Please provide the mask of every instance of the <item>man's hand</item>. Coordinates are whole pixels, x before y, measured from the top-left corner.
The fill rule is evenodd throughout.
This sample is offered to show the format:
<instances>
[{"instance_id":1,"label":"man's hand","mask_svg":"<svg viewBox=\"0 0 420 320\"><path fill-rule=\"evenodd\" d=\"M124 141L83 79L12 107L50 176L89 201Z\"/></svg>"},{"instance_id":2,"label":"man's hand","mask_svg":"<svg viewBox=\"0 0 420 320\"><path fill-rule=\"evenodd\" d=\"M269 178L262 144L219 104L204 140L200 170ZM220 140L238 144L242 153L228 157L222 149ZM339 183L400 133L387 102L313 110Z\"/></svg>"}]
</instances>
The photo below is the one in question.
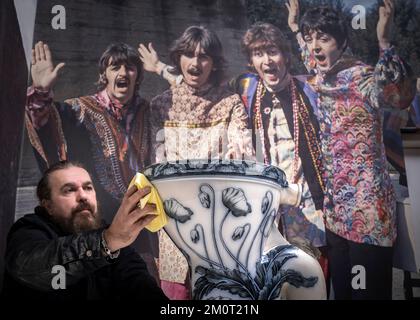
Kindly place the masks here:
<instances>
[{"instance_id":1,"label":"man's hand","mask_svg":"<svg viewBox=\"0 0 420 320\"><path fill-rule=\"evenodd\" d=\"M377 26L377 34L379 45L381 49L388 49L391 45L391 35L394 13L394 0L384 0L384 6L379 7L379 18Z\"/></svg>"},{"instance_id":2,"label":"man's hand","mask_svg":"<svg viewBox=\"0 0 420 320\"><path fill-rule=\"evenodd\" d=\"M32 49L32 62L31 72L33 84L34 87L40 89L47 91L47 90L51 89L56 80L57 80L58 72L65 64L60 62L54 69L51 52L50 51L48 45L40 41L36 44L34 49Z\"/></svg>"},{"instance_id":3,"label":"man's hand","mask_svg":"<svg viewBox=\"0 0 420 320\"><path fill-rule=\"evenodd\" d=\"M148 48L142 44L139 44L138 51L140 58L143 63L144 70L151 72L157 73L159 76L164 66L165 68L165 64L160 61L157 53L154 49L152 45L152 43L148 43Z\"/></svg>"},{"instance_id":4,"label":"man's hand","mask_svg":"<svg viewBox=\"0 0 420 320\"><path fill-rule=\"evenodd\" d=\"M132 186L125 194L120 207L108 229L104 233L104 238L111 252L117 251L117 250L128 246L134 242L141 230L151 222L156 216L154 213L156 209L155 205L148 204L142 209L138 208L138 204L141 199L151 191L150 187L143 188L138 190L136 186Z\"/></svg>"},{"instance_id":5,"label":"man's hand","mask_svg":"<svg viewBox=\"0 0 420 320\"><path fill-rule=\"evenodd\" d=\"M288 25L292 32L295 32L299 30L299 1L297 0L288 0L285 4L287 8L289 13L288 18Z\"/></svg>"}]
</instances>

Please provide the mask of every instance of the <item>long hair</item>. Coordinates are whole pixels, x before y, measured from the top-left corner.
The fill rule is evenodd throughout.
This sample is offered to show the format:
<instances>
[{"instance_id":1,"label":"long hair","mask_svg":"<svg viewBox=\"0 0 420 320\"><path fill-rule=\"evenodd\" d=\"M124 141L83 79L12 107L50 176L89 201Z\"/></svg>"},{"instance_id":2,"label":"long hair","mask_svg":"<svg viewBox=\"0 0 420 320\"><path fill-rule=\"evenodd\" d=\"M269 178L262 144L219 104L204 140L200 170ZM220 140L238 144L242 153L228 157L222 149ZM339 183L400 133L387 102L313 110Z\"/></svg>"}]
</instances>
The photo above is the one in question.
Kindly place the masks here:
<instances>
[{"instance_id":1,"label":"long hair","mask_svg":"<svg viewBox=\"0 0 420 320\"><path fill-rule=\"evenodd\" d=\"M127 44L123 43L111 43L106 49L100 58L98 63L99 71L99 78L96 84L99 91L101 91L106 88L107 84L107 80L105 74L105 72L111 60L112 65L122 65L122 64L135 66L137 70L137 75L135 88L135 92L138 91L144 75L143 64L141 60L137 51L132 47Z\"/></svg>"},{"instance_id":2,"label":"long hair","mask_svg":"<svg viewBox=\"0 0 420 320\"><path fill-rule=\"evenodd\" d=\"M346 20L341 16L339 12L332 8L323 6L312 8L306 11L300 21L300 29L304 37L313 31L320 31L327 34L331 35L336 41L339 47L343 47L343 51L347 45L348 41L348 33L346 24Z\"/></svg>"},{"instance_id":3,"label":"long hair","mask_svg":"<svg viewBox=\"0 0 420 320\"><path fill-rule=\"evenodd\" d=\"M212 31L202 26L189 26L184 32L181 37L174 42L170 49L170 58L174 66L173 70L171 72L175 74L182 74L180 63L180 59L181 55L194 53L197 46L199 44L206 54L212 58L213 62L213 69L209 78L210 83L217 85L221 83L224 77L225 61L223 53L222 45L217 35Z\"/></svg>"},{"instance_id":4,"label":"long hair","mask_svg":"<svg viewBox=\"0 0 420 320\"><path fill-rule=\"evenodd\" d=\"M250 29L248 29L242 39L242 49L245 55L247 56L250 67L252 55L255 50L263 49L267 49L274 46L278 48L283 56L285 57L287 70L289 69L291 58L291 48L290 43L284 35L279 28L269 23L258 22L253 25Z\"/></svg>"}]
</instances>

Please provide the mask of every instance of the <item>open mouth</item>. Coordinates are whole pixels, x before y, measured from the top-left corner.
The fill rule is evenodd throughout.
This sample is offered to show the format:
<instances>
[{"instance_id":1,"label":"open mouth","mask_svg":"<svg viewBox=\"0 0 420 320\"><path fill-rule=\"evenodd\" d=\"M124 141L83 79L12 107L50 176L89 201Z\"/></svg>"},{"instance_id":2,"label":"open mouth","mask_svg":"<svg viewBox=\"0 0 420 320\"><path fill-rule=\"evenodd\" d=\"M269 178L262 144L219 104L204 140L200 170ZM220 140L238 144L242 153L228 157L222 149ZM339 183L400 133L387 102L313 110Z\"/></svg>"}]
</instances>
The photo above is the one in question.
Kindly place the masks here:
<instances>
[{"instance_id":1,"label":"open mouth","mask_svg":"<svg viewBox=\"0 0 420 320\"><path fill-rule=\"evenodd\" d=\"M315 58L321 65L325 65L326 63L326 56L322 54L315 54Z\"/></svg>"},{"instance_id":2,"label":"open mouth","mask_svg":"<svg viewBox=\"0 0 420 320\"><path fill-rule=\"evenodd\" d=\"M270 68L263 70L264 73L269 75L274 76L277 74L277 69L275 68Z\"/></svg>"},{"instance_id":3,"label":"open mouth","mask_svg":"<svg viewBox=\"0 0 420 320\"><path fill-rule=\"evenodd\" d=\"M117 88L128 88L129 84L129 83L128 79L124 78L120 78L116 80L115 84Z\"/></svg>"},{"instance_id":4,"label":"open mouth","mask_svg":"<svg viewBox=\"0 0 420 320\"><path fill-rule=\"evenodd\" d=\"M264 77L266 81L275 82L279 81L279 71L278 69L274 67L269 67L271 68L263 69L262 71L264 75Z\"/></svg>"}]
</instances>

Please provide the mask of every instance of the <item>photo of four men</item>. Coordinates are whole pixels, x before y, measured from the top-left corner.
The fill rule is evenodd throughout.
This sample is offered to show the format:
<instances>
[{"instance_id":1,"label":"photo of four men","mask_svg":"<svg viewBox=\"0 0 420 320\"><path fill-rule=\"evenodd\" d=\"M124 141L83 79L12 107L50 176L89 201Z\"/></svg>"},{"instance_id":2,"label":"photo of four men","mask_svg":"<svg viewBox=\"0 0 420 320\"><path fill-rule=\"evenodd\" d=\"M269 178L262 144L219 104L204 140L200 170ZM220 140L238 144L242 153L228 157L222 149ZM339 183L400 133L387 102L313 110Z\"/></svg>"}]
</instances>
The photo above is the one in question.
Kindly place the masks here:
<instances>
[{"instance_id":1,"label":"photo of four men","mask_svg":"<svg viewBox=\"0 0 420 320\"><path fill-rule=\"evenodd\" d=\"M310 299L363 300L390 300L393 296L394 246L399 236L396 193L408 186L400 128L409 127L416 133L420 116L418 100L420 81L419 44L420 22L420 3L408 0L360 1L263 0L259 1L179 1L177 9L166 1L116 4L111 1L97 10L97 16L83 23L83 13L71 4L63 4L65 21L59 18L63 11L57 10L55 24L65 26L63 30L49 30L53 3L38 2L34 39L30 59L30 79L26 94L23 153L31 154L22 163L38 173L19 178L34 184L38 205L14 223L7 237L2 297L10 298L35 296L54 300L81 299L124 299L190 300L192 296L188 260L162 229L155 234L144 228L155 218L155 205L138 206L139 201L150 193L150 188L127 187L134 175L153 163L199 159L254 161L281 168L290 183L299 184L302 190L298 206L281 205L277 211L276 226L286 241L302 250L319 263L324 290ZM66 276L66 290L51 290L52 265L63 265ZM107 18L109 12L131 13L118 32L117 19ZM355 268L362 266L363 281L355 286ZM71 45L61 34L84 43ZM180 131L187 142L179 147ZM282 299L294 299L284 291ZM83 3L84 11L94 4Z\"/></svg>"}]
</instances>

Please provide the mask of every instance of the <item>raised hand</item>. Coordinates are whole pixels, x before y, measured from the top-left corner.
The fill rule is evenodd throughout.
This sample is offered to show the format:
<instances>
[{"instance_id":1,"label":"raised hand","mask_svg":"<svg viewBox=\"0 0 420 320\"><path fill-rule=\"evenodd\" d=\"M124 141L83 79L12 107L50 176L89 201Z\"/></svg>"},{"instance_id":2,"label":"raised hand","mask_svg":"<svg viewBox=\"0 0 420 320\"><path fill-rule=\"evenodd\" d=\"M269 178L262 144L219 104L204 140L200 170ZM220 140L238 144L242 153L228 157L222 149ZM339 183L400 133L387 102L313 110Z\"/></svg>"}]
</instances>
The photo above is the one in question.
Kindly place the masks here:
<instances>
[{"instance_id":1,"label":"raised hand","mask_svg":"<svg viewBox=\"0 0 420 320\"><path fill-rule=\"evenodd\" d=\"M122 202L109 228L105 230L104 236L110 250L113 252L128 246L133 243L143 228L149 224L156 216L154 213L156 209L155 205L147 204L142 210L138 205L141 198L150 193L150 187L139 189L135 186L132 186L126 193L123 198Z\"/></svg>"},{"instance_id":2,"label":"raised hand","mask_svg":"<svg viewBox=\"0 0 420 320\"><path fill-rule=\"evenodd\" d=\"M297 0L288 0L285 4L287 8L289 13L288 18L288 25L292 32L295 32L299 30L299 1Z\"/></svg>"},{"instance_id":3,"label":"raised hand","mask_svg":"<svg viewBox=\"0 0 420 320\"><path fill-rule=\"evenodd\" d=\"M47 44L40 41L35 46L32 50L32 58L31 65L32 63L31 71L33 86L38 89L47 90L51 89L57 79L58 72L65 64L60 62L55 68L53 64L51 52Z\"/></svg>"},{"instance_id":4,"label":"raised hand","mask_svg":"<svg viewBox=\"0 0 420 320\"><path fill-rule=\"evenodd\" d=\"M390 47L391 39L391 35L394 13L395 5L393 0L384 0L384 6L379 7L379 18L377 26L377 35L380 48L385 49Z\"/></svg>"},{"instance_id":5,"label":"raised hand","mask_svg":"<svg viewBox=\"0 0 420 320\"><path fill-rule=\"evenodd\" d=\"M157 53L154 49L151 42L150 44L149 42L148 47L147 47L142 44L139 44L138 50L140 57L140 58L143 63L144 70L150 72L158 73L159 75L165 65L159 59L159 57Z\"/></svg>"}]
</instances>

